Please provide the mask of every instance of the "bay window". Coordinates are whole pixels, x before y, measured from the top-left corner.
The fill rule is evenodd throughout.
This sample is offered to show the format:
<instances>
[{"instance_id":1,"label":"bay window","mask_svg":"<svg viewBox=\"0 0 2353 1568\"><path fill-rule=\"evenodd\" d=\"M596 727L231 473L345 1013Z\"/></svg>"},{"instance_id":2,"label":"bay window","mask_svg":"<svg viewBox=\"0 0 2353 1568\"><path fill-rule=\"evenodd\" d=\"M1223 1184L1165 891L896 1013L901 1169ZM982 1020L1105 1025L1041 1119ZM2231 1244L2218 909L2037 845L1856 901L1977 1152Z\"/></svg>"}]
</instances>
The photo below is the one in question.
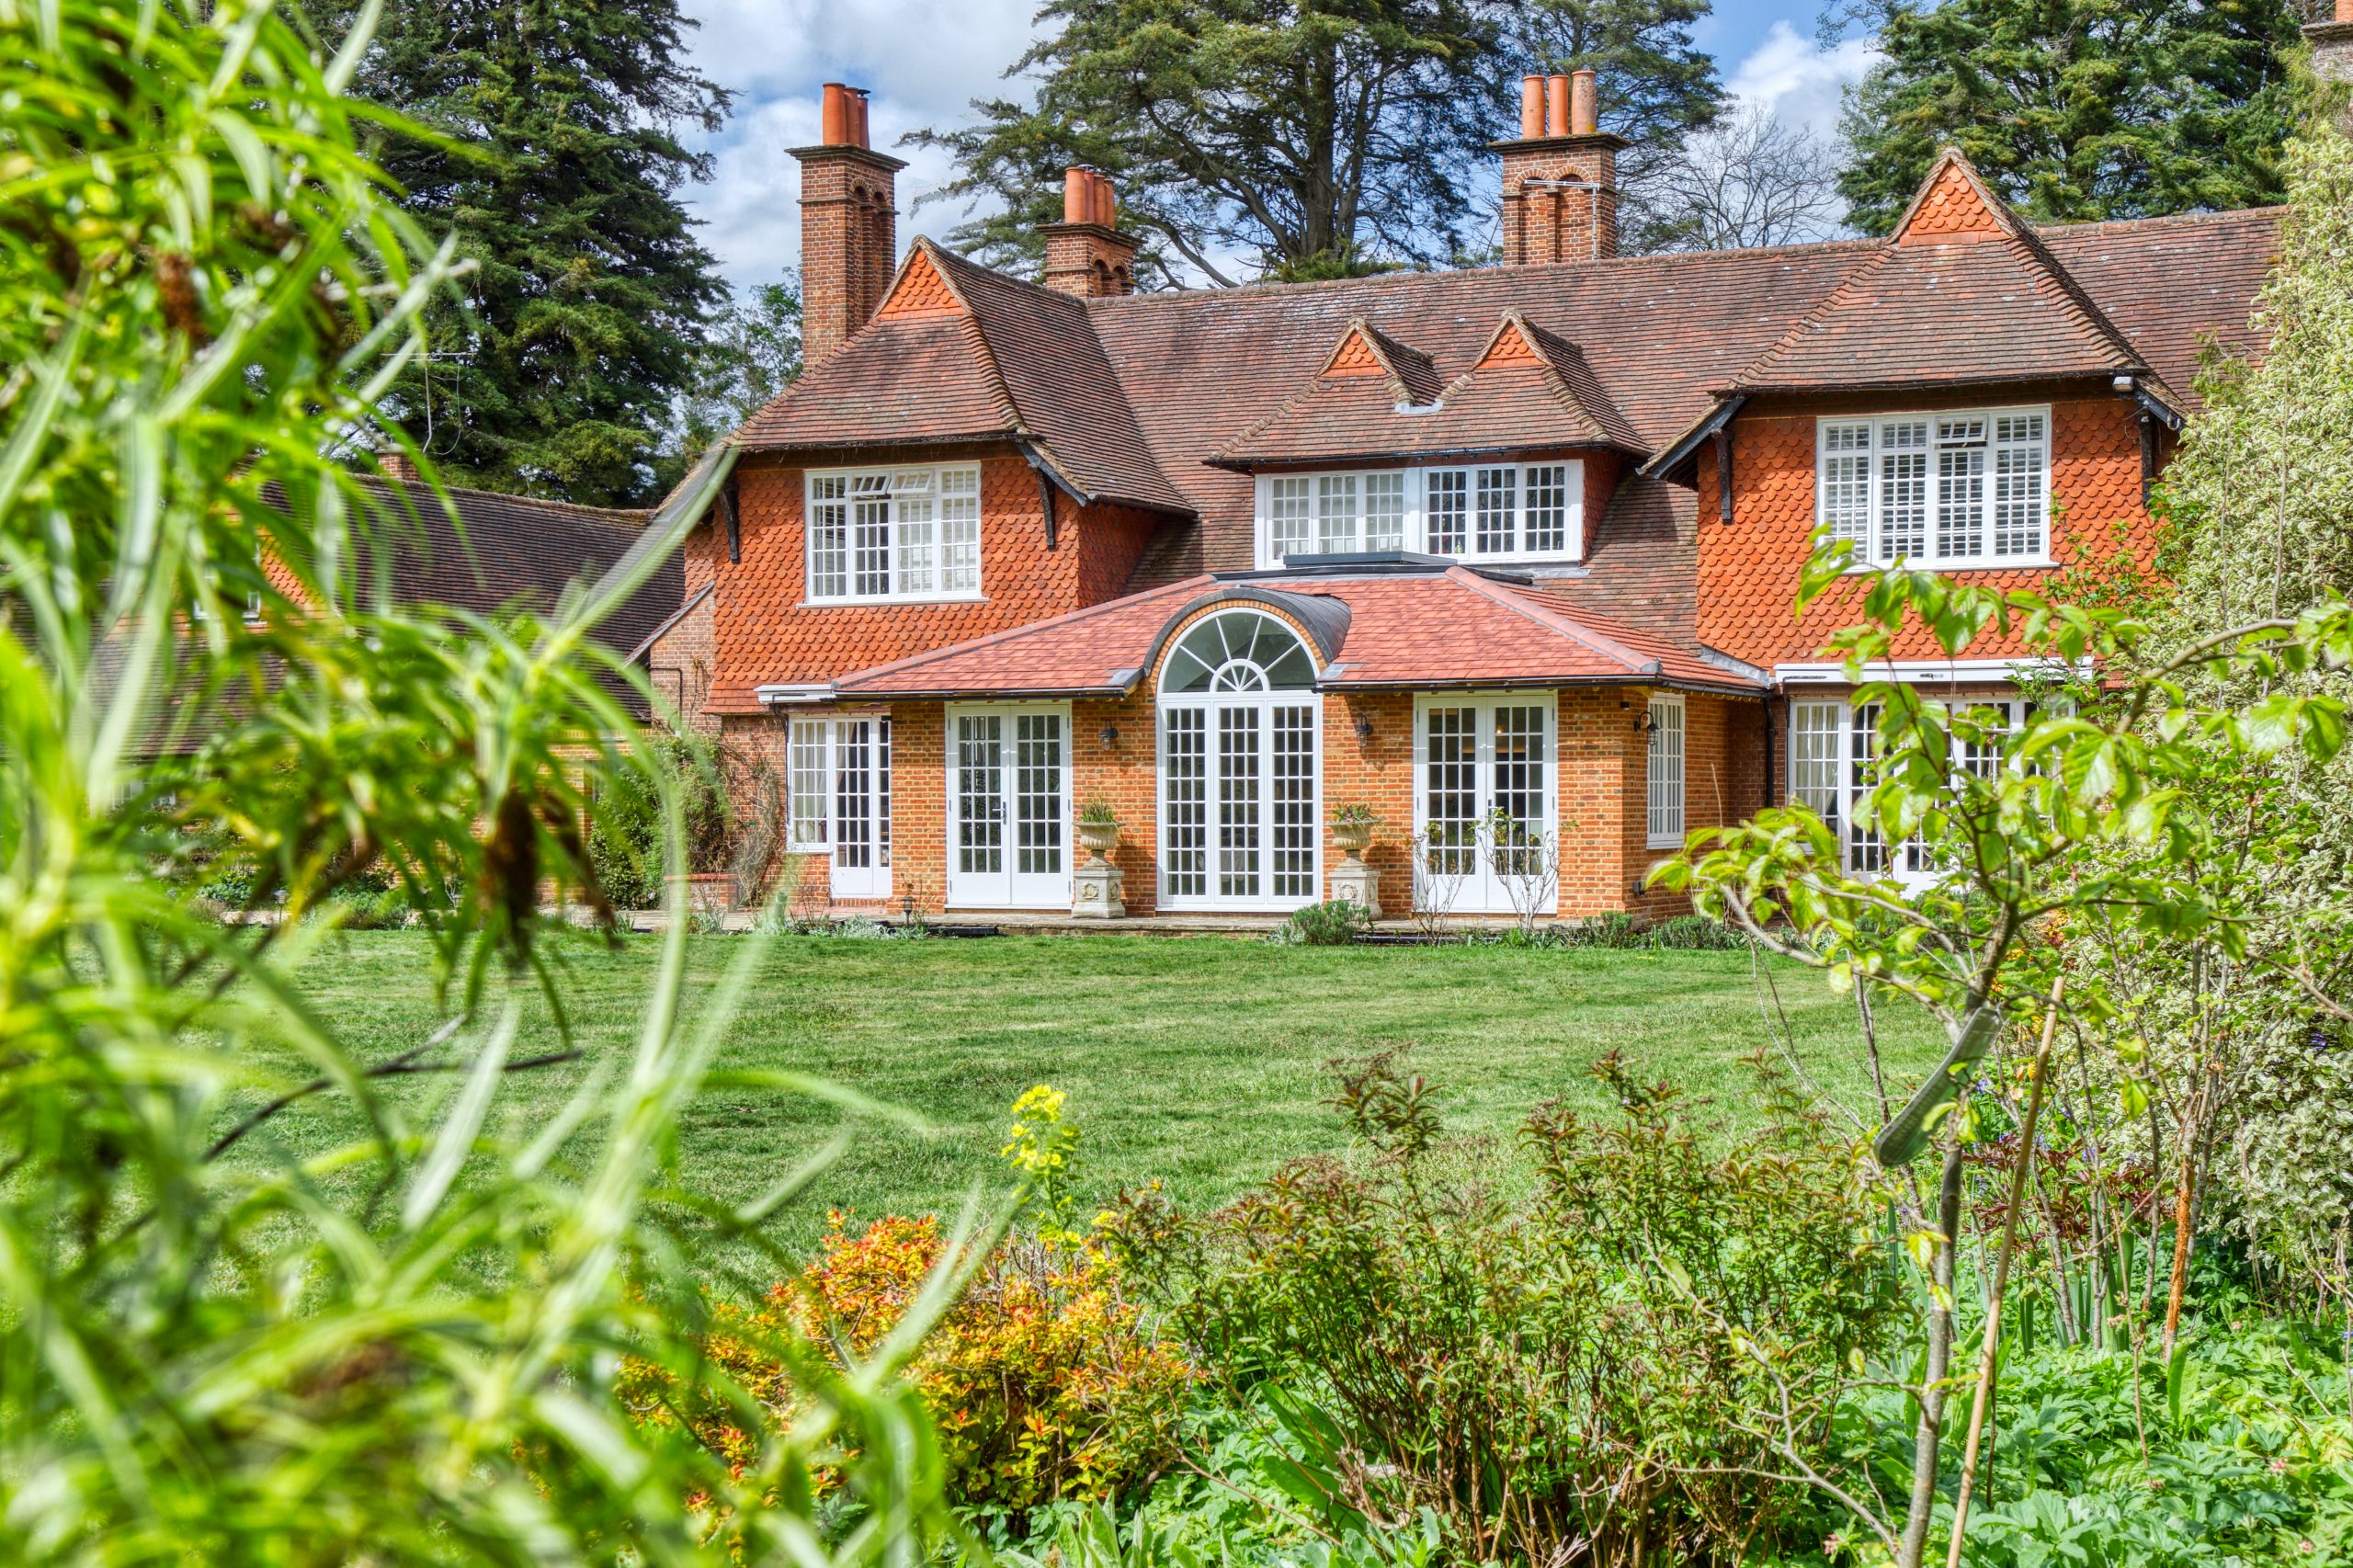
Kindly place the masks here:
<instances>
[{"instance_id":1,"label":"bay window","mask_svg":"<svg viewBox=\"0 0 2353 1568\"><path fill-rule=\"evenodd\" d=\"M1290 555L1409 551L1438 555L1490 560L1580 559L1583 547L1583 463L1574 460L1555 462L1269 475L1257 484L1258 556L1262 566L1279 566Z\"/></svg>"},{"instance_id":2,"label":"bay window","mask_svg":"<svg viewBox=\"0 0 2353 1568\"><path fill-rule=\"evenodd\" d=\"M813 602L871 602L972 598L980 597L980 493L978 466L957 466L811 472L807 480L807 598Z\"/></svg>"},{"instance_id":3,"label":"bay window","mask_svg":"<svg viewBox=\"0 0 2353 1568\"><path fill-rule=\"evenodd\" d=\"M1854 542L1858 565L1884 566L1902 562L1927 568L2049 565L2050 419L2047 408L1821 419L1817 424L1817 525L1836 539Z\"/></svg>"}]
</instances>

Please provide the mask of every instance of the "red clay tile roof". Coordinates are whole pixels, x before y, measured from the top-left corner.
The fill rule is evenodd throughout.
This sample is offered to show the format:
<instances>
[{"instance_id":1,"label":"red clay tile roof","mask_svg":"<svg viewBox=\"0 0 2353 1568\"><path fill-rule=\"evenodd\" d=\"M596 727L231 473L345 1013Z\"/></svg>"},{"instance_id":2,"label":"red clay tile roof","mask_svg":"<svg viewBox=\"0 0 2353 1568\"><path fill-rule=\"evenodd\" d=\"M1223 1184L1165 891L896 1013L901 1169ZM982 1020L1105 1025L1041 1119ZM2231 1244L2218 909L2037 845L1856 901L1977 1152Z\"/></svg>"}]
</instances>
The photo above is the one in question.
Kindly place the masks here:
<instances>
[{"instance_id":1,"label":"red clay tile roof","mask_svg":"<svg viewBox=\"0 0 2353 1568\"><path fill-rule=\"evenodd\" d=\"M1470 367L1433 394L1412 395L1407 378L1393 371L1382 377L1356 373L1343 360L1352 344L1395 348L1394 341L1356 320L1323 370L1280 408L1207 460L1212 465L1247 470L1275 464L1391 457L1421 459L1539 449L1612 446L1643 456L1648 449L1609 397L1575 346L1529 323L1518 311L1507 311L1490 332ZM1426 382L1435 379L1433 361L1420 355Z\"/></svg>"},{"instance_id":2,"label":"red clay tile roof","mask_svg":"<svg viewBox=\"0 0 2353 1568\"><path fill-rule=\"evenodd\" d=\"M1399 380L1447 386L1471 369L1507 309L1553 341L1574 345L1582 377L1553 356L1553 369L1597 415L1606 400L1639 449L1665 450L1751 367L1815 384L1824 378L1927 380L2144 366L2177 404L2191 405L2201 337L2254 348L2247 308L2277 247L2276 210L2035 229L1975 211L1969 180L1943 179L1917 205L1913 245L1862 241L1113 297L1077 301L991 276L918 241L979 312L977 349L1011 373L1014 343L1043 346L1026 372L1048 382L1003 393L1021 415L1011 420L957 356L976 352L961 339L942 346L917 319L874 323L745 429L753 448L927 441L1026 426L1073 472L1117 464L1126 488L1150 489L1149 470L1199 520L1169 523L1130 579L1139 588L1253 564L1253 485L1248 474L1209 463L1301 403L1300 421L1322 425L1328 405L1317 383L1359 323ZM1361 375L1328 400L1333 423L1399 422L1383 377ZM1638 498L1643 573L1660 560L1661 514L1688 507L1679 494ZM1591 591L1599 591L1619 506L1593 532ZM1928 299L1923 310L1883 297L1906 281ZM1800 333L1846 287L1847 307Z\"/></svg>"},{"instance_id":3,"label":"red clay tile roof","mask_svg":"<svg viewBox=\"0 0 2353 1568\"><path fill-rule=\"evenodd\" d=\"M892 288L895 297L919 270L934 274L962 309L891 308L752 417L735 437L745 449L766 450L1012 438L1025 442L1078 499L1123 503L1183 515L1192 510L1187 497L1160 472L1079 300L972 265L925 238L917 238Z\"/></svg>"},{"instance_id":4,"label":"red clay tile roof","mask_svg":"<svg viewBox=\"0 0 2353 1568\"><path fill-rule=\"evenodd\" d=\"M1578 608L1529 581L1421 561L1394 570L1302 568L1270 573L1200 576L842 677L834 686L841 698L892 699L1108 694L1132 691L1145 677L1168 626L1211 599L1246 597L1284 611L1315 635L1326 658L1321 686L1328 689L1438 687L1453 686L1639 684L1754 692L1760 684L1666 636Z\"/></svg>"}]
</instances>

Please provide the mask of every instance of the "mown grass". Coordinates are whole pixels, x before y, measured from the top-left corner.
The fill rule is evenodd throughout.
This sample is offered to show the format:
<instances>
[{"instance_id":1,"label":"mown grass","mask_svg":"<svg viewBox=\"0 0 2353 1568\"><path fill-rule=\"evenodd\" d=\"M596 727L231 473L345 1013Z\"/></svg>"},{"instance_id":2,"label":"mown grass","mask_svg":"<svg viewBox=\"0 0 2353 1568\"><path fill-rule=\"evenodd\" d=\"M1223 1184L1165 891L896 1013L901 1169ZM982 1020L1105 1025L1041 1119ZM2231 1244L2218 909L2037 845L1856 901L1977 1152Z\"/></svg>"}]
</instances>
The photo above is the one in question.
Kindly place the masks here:
<instances>
[{"instance_id":1,"label":"mown grass","mask_svg":"<svg viewBox=\"0 0 2353 1568\"><path fill-rule=\"evenodd\" d=\"M909 942L789 937L773 942L745 1006L728 1027L719 1065L811 1073L921 1114L928 1133L870 1122L785 1222L794 1240L813 1239L831 1207L859 1213L953 1211L976 1182L1002 1187L1001 1151L1012 1099L1039 1082L1063 1089L1084 1133L1089 1184L1101 1192L1158 1177L1185 1203L1214 1203L1293 1158L1346 1142L1330 1108L1327 1062L1395 1046L1437 1087L1449 1128L1506 1136L1534 1104L1557 1096L1607 1109L1590 1064L1610 1050L1710 1103L1705 1113L1739 1122L1756 1115L1749 1057L1780 1029L1826 1098L1864 1112L1870 1099L1854 1006L1793 965L1771 965L1766 997L1746 954L1504 949L1299 949L1226 939L1106 936ZM830 1137L844 1119L833 1107L790 1094L715 1089L692 1105L678 1133L685 1174L699 1191L736 1202L758 1193ZM301 972L306 995L376 1060L425 1038L435 1022L423 943L409 934L355 933L333 939ZM579 938L561 947L574 1033L591 1060L628 1052L654 969L654 940L639 937L615 953ZM325 1096L277 1119L257 1143L310 1153L363 1134L347 1104ZM516 1074L501 1094L502 1113L518 1133L546 1120L577 1087L584 1064ZM1922 1020L1883 1020L1888 1071L1908 1085L1937 1054ZM692 996L703 999L746 937L691 937ZM422 1078L391 1090L416 1121L429 1123L451 1082ZM554 1048L559 1036L543 1005L532 1006L517 1055Z\"/></svg>"}]
</instances>

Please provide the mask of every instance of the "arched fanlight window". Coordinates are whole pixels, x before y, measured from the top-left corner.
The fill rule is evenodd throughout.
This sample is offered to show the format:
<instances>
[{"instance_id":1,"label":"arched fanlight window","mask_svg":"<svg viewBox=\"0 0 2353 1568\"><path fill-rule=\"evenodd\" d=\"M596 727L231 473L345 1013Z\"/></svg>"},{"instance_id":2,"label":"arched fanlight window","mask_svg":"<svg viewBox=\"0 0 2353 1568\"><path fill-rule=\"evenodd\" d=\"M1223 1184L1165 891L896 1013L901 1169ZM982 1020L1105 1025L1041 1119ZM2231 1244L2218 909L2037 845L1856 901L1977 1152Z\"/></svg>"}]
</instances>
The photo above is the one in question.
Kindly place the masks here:
<instances>
[{"instance_id":1,"label":"arched fanlight window","mask_svg":"<svg viewBox=\"0 0 2353 1568\"><path fill-rule=\"evenodd\" d=\"M1184 634L1168 658L1160 688L1163 693L1229 693L1311 688L1316 676L1314 660L1295 631L1270 616L1253 611L1219 613L1199 622Z\"/></svg>"}]
</instances>

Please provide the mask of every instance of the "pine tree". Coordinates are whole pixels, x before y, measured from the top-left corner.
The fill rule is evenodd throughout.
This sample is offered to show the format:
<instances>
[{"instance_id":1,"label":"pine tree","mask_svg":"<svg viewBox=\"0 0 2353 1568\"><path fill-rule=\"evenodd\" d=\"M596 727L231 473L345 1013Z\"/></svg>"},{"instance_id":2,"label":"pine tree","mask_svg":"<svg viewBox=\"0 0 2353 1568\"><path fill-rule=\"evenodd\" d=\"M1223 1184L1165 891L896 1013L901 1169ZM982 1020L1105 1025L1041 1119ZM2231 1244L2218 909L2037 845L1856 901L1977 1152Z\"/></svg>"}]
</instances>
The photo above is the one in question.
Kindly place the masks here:
<instances>
[{"instance_id":1,"label":"pine tree","mask_svg":"<svg viewBox=\"0 0 2353 1568\"><path fill-rule=\"evenodd\" d=\"M1603 126L1634 140L1625 169L1634 175L1715 115L1723 97L1711 60L1691 47L1688 25L1708 11L1708 0L1054 0L1040 15L1052 29L1006 72L1040 80L1033 101L983 100L970 129L920 131L909 140L949 151L960 175L934 196L990 208L953 237L995 265L1034 267L1043 255L1036 225L1060 217L1063 169L1079 162L1105 170L1119 184L1124 218L1145 236L1138 267L1148 277L1190 272L1224 284L1256 275L1292 279L1462 260L1475 248L1476 196L1494 176L1482 147L1516 129L1518 73L1595 67L1602 76Z\"/></svg>"},{"instance_id":2,"label":"pine tree","mask_svg":"<svg viewBox=\"0 0 2353 1568\"><path fill-rule=\"evenodd\" d=\"M710 176L710 157L687 150L679 133L722 124L729 96L683 62L684 17L674 0L406 0L388 12L358 87L438 134L390 138L379 156L405 189L405 204L431 227L450 231L477 269L465 280L465 309L438 311L432 322L433 359L404 375L387 409L456 482L608 506L642 501L657 486L656 449L678 396L692 388L709 315L726 292L676 196L681 185Z\"/></svg>"},{"instance_id":3,"label":"pine tree","mask_svg":"<svg viewBox=\"0 0 2353 1568\"><path fill-rule=\"evenodd\" d=\"M1941 146L1957 144L2006 199L2036 221L2098 220L2266 204L2280 199L2279 152L2298 112L2283 58L2300 41L2294 0L1869 0L1860 17L1876 30L1883 60L1850 94L1844 128L1853 153L1839 180L1853 225L1873 234L1891 231Z\"/></svg>"}]
</instances>

